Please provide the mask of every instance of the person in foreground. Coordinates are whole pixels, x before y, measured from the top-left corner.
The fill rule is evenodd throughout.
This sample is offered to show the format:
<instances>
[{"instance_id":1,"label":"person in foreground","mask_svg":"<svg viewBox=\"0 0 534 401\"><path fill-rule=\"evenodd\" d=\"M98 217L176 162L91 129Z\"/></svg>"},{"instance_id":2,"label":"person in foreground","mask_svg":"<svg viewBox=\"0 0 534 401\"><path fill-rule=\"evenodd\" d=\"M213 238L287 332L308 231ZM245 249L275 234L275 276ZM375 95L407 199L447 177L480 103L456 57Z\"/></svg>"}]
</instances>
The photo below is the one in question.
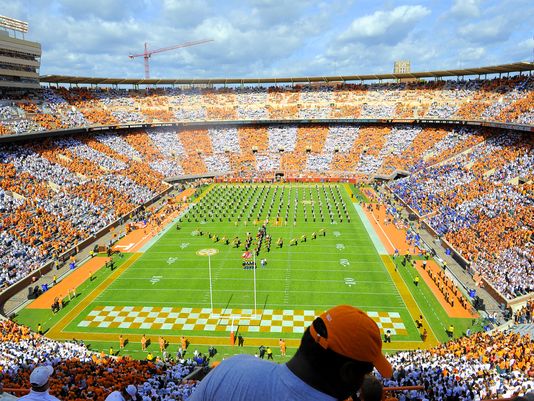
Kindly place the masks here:
<instances>
[{"instance_id":1,"label":"person in foreground","mask_svg":"<svg viewBox=\"0 0 534 401\"><path fill-rule=\"evenodd\" d=\"M222 401L226 400L239 401L243 400L266 401L295 401L299 400L322 401L344 400L351 396L355 398L366 376L376 368L383 377L391 377L393 368L382 353L382 342L378 325L364 312L349 305L341 305L330 309L314 320L311 326L306 329L297 352L292 359L285 364L276 364L247 355L238 355L223 361L203 379L188 401Z\"/></svg>"},{"instance_id":2,"label":"person in foreground","mask_svg":"<svg viewBox=\"0 0 534 401\"><path fill-rule=\"evenodd\" d=\"M49 386L50 388L49 379L52 374L53 374L54 370L52 366L39 366L34 369L30 375L30 380L31 388L30 393L24 396L19 398L19 400L34 401L32 400L49 401L59 401L59 399L49 394Z\"/></svg>"}]
</instances>

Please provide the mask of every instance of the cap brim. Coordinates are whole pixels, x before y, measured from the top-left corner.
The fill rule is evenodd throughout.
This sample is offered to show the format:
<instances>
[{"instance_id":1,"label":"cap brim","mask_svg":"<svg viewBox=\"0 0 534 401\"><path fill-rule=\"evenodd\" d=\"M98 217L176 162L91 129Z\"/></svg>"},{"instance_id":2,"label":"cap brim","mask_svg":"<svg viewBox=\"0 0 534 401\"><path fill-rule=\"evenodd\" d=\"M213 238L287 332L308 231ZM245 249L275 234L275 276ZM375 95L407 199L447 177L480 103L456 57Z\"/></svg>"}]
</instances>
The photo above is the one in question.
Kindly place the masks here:
<instances>
[{"instance_id":1,"label":"cap brim","mask_svg":"<svg viewBox=\"0 0 534 401\"><path fill-rule=\"evenodd\" d=\"M389 378L392 376L393 370L391 365L384 355L381 352L380 354L377 359L378 360L373 361L373 364L379 373L385 378Z\"/></svg>"}]
</instances>

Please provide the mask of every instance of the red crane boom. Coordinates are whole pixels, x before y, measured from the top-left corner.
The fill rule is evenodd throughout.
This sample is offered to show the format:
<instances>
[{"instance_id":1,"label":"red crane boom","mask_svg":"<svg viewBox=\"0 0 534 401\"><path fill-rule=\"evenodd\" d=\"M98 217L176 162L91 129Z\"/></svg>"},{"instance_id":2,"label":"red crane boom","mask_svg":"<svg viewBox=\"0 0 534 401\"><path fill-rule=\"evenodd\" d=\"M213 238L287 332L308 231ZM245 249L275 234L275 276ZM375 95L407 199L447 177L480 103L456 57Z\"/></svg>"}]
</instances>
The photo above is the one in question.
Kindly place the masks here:
<instances>
[{"instance_id":1,"label":"red crane boom","mask_svg":"<svg viewBox=\"0 0 534 401\"><path fill-rule=\"evenodd\" d=\"M150 79L149 64L149 58L154 54L172 50L182 48L193 46L213 41L213 39L202 39L204 40L191 41L176 45L162 48L153 50L148 50L148 45L145 41L144 48L144 52L139 54L130 54L128 57L132 59L134 58L143 56L144 60L145 74L145 79Z\"/></svg>"}]
</instances>

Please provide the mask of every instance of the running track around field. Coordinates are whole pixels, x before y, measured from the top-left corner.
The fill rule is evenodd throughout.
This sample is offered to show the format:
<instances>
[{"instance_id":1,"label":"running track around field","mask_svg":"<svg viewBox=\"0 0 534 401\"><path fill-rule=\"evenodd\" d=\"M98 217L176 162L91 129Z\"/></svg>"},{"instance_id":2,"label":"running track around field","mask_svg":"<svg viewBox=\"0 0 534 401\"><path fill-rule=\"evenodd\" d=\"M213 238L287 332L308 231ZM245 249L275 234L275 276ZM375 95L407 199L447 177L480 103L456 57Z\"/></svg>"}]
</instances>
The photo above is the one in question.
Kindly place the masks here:
<instances>
[{"instance_id":1,"label":"running track around field","mask_svg":"<svg viewBox=\"0 0 534 401\"><path fill-rule=\"evenodd\" d=\"M91 259L79 267L78 267L67 276L40 296L26 307L30 309L49 309L53 303L56 297L61 297L66 298L69 294L69 290L75 289L90 277L90 273L95 273L105 265L107 258L100 256L98 256Z\"/></svg>"}]
</instances>

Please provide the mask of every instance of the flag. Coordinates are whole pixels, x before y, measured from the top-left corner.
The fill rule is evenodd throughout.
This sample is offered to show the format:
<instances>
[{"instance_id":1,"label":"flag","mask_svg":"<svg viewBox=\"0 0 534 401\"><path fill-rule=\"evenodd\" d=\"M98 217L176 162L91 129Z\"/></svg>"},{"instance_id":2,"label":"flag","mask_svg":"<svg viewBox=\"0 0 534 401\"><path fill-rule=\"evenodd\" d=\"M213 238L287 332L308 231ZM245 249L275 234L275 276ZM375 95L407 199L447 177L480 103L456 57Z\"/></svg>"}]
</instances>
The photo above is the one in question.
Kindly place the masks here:
<instances>
[{"instance_id":1,"label":"flag","mask_svg":"<svg viewBox=\"0 0 534 401\"><path fill-rule=\"evenodd\" d=\"M242 258L247 259L251 258L252 255L251 252L247 251L242 254Z\"/></svg>"}]
</instances>

